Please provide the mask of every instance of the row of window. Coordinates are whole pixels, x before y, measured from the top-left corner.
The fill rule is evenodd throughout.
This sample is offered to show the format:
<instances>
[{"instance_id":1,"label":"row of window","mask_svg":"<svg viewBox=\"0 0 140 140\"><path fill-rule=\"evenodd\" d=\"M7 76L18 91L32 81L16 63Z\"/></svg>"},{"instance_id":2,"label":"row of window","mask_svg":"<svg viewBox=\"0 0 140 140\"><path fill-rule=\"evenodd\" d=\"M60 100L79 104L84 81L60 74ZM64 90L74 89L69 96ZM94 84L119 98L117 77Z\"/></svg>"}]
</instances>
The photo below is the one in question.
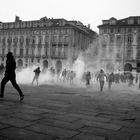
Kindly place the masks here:
<instances>
[{"instance_id":1,"label":"row of window","mask_svg":"<svg viewBox=\"0 0 140 140\"><path fill-rule=\"evenodd\" d=\"M63 48L62 45L60 45L58 46L58 50L57 50L55 45L53 43L51 50L50 49L51 56L57 56L55 55L60 56L66 56L68 48L68 44L65 44L65 45ZM35 56L35 52L36 54L35 50L31 49L33 50L30 50L30 54L29 51L28 47L25 51L25 52L24 54L24 49L22 48L20 48L19 53L20 57L23 57L25 55L26 56L31 55ZM44 53L46 57L47 55L48 57L49 50L46 48ZM41 55L41 49L38 49L38 50L37 54L40 55ZM2 55L5 55L5 50L3 47L2 51ZM14 48L13 53L16 54L17 54L16 51L17 53L17 49L15 48ZM10 50L11 49L7 50L10 51Z\"/></svg>"},{"instance_id":2,"label":"row of window","mask_svg":"<svg viewBox=\"0 0 140 140\"><path fill-rule=\"evenodd\" d=\"M106 34L111 33L112 34L117 33L115 34L119 33L118 34L125 32L124 31L124 28L118 28L116 29L113 28L109 29L102 29L99 31L103 34ZM135 30L138 32L140 32L140 27L139 29L135 29L129 28L125 30L126 33L131 33Z\"/></svg>"},{"instance_id":3,"label":"row of window","mask_svg":"<svg viewBox=\"0 0 140 140\"><path fill-rule=\"evenodd\" d=\"M121 44L123 40L124 37L120 36L117 36L115 41L115 36L110 36L110 43L114 43L115 42L119 44ZM126 35L125 41L126 43L131 44L132 44L133 40L133 36L131 34L127 36ZM140 33L138 36L137 34L137 40L136 38L137 44L140 44Z\"/></svg>"},{"instance_id":4,"label":"row of window","mask_svg":"<svg viewBox=\"0 0 140 140\"><path fill-rule=\"evenodd\" d=\"M38 35L47 34L70 34L71 30L69 29L52 29L48 30L32 30L22 31L24 30L18 31L0 31L0 35L33 35L40 34Z\"/></svg>"},{"instance_id":5,"label":"row of window","mask_svg":"<svg viewBox=\"0 0 140 140\"><path fill-rule=\"evenodd\" d=\"M36 37L38 36L26 37L25 39L24 36L19 37L21 38L16 37L12 38L13 37L4 38L6 37L0 38L0 44L1 42L4 47L6 45L6 41L9 47L12 43L12 41L14 45L17 46L18 43L18 41L21 46L24 44L25 41L26 45L33 44L43 44L43 37L41 36ZM69 36L52 36L51 41L54 42L68 42L69 40ZM45 39L45 45L48 41L49 43L49 36L46 36Z\"/></svg>"}]
</instances>

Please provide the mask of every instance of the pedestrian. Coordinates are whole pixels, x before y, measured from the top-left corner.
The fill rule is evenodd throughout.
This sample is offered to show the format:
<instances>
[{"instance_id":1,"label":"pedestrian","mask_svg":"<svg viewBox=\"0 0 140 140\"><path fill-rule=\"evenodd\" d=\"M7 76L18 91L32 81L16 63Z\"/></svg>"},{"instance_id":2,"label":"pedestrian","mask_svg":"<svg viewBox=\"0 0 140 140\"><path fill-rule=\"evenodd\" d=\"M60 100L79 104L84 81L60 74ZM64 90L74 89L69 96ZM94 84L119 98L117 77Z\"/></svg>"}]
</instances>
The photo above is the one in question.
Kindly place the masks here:
<instances>
[{"instance_id":1,"label":"pedestrian","mask_svg":"<svg viewBox=\"0 0 140 140\"><path fill-rule=\"evenodd\" d=\"M41 70L40 72L40 67L38 67L34 70L35 74L32 82L32 86L35 80L36 80L38 86L38 80Z\"/></svg>"},{"instance_id":2,"label":"pedestrian","mask_svg":"<svg viewBox=\"0 0 140 140\"><path fill-rule=\"evenodd\" d=\"M140 90L140 74L138 74L138 87Z\"/></svg>"},{"instance_id":3,"label":"pedestrian","mask_svg":"<svg viewBox=\"0 0 140 140\"><path fill-rule=\"evenodd\" d=\"M129 80L128 84L129 88L130 86L134 86L133 79L134 81L134 77L132 73L130 71L129 76Z\"/></svg>"},{"instance_id":4,"label":"pedestrian","mask_svg":"<svg viewBox=\"0 0 140 140\"><path fill-rule=\"evenodd\" d=\"M135 82L136 83L138 83L138 73L136 73Z\"/></svg>"},{"instance_id":5,"label":"pedestrian","mask_svg":"<svg viewBox=\"0 0 140 140\"><path fill-rule=\"evenodd\" d=\"M111 89L112 84L114 81L114 74L113 71L110 75L109 73L108 80L108 88Z\"/></svg>"},{"instance_id":6,"label":"pedestrian","mask_svg":"<svg viewBox=\"0 0 140 140\"><path fill-rule=\"evenodd\" d=\"M12 52L8 52L7 57L6 64L6 68L4 78L2 79L1 86L1 92L0 97L3 98L4 96L4 91L6 83L10 80L10 81L15 89L17 90L20 96L20 100L21 102L24 98L24 95L21 90L16 81L16 75L15 71L16 67L16 63Z\"/></svg>"},{"instance_id":7,"label":"pedestrian","mask_svg":"<svg viewBox=\"0 0 140 140\"><path fill-rule=\"evenodd\" d=\"M91 77L91 73L88 71L86 74L86 86L88 87L90 84Z\"/></svg>"},{"instance_id":8,"label":"pedestrian","mask_svg":"<svg viewBox=\"0 0 140 140\"><path fill-rule=\"evenodd\" d=\"M106 79L107 77L103 70L101 69L97 77L97 80L99 80L100 86L100 90L102 93L103 90L105 77Z\"/></svg>"}]
</instances>

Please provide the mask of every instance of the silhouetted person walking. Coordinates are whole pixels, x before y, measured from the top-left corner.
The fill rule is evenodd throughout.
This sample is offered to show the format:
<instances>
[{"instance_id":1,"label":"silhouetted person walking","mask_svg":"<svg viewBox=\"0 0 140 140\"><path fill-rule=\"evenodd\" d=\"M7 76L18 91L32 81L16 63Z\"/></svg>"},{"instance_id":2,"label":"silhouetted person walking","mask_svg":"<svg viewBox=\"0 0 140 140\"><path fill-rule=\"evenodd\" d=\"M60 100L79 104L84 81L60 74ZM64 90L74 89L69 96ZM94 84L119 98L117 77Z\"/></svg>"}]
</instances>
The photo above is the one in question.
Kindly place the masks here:
<instances>
[{"instance_id":1,"label":"silhouetted person walking","mask_svg":"<svg viewBox=\"0 0 140 140\"><path fill-rule=\"evenodd\" d=\"M35 74L35 75L33 79L32 84L33 86L33 82L36 80L38 86L38 80L41 70L40 72L40 67L38 67L34 70Z\"/></svg>"},{"instance_id":2,"label":"silhouetted person walking","mask_svg":"<svg viewBox=\"0 0 140 140\"><path fill-rule=\"evenodd\" d=\"M99 80L100 86L100 90L102 93L104 85L104 80L106 76L107 79L107 77L103 70L101 68L100 72L97 77L97 80Z\"/></svg>"},{"instance_id":3,"label":"silhouetted person walking","mask_svg":"<svg viewBox=\"0 0 140 140\"><path fill-rule=\"evenodd\" d=\"M91 73L88 71L86 74L86 86L88 87L90 84L91 77Z\"/></svg>"},{"instance_id":4,"label":"silhouetted person walking","mask_svg":"<svg viewBox=\"0 0 140 140\"><path fill-rule=\"evenodd\" d=\"M16 82L16 76L15 71L16 67L16 63L13 55L12 52L8 52L7 57L6 64L6 68L4 78L2 79L1 86L1 92L0 97L3 98L4 96L4 91L6 83L10 80L10 81L15 89L17 90L20 96L20 100L21 102L24 98L24 96L21 90Z\"/></svg>"},{"instance_id":5,"label":"silhouetted person walking","mask_svg":"<svg viewBox=\"0 0 140 140\"><path fill-rule=\"evenodd\" d=\"M112 84L114 81L114 74L112 71L111 75L110 73L107 79L108 81L108 88L111 89Z\"/></svg>"}]
</instances>

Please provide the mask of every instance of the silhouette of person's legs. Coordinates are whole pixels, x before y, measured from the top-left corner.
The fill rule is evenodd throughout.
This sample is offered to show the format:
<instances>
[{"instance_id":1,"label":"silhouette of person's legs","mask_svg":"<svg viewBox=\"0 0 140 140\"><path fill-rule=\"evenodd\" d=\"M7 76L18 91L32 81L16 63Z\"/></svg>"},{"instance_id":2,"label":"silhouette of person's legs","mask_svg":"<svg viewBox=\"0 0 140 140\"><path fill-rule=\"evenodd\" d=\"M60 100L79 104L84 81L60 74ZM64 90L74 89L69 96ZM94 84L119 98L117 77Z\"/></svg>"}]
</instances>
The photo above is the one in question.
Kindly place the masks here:
<instances>
[{"instance_id":1,"label":"silhouette of person's legs","mask_svg":"<svg viewBox=\"0 0 140 140\"><path fill-rule=\"evenodd\" d=\"M38 78L36 76L35 80L36 78L36 82L38 86Z\"/></svg>"},{"instance_id":2,"label":"silhouette of person's legs","mask_svg":"<svg viewBox=\"0 0 140 140\"><path fill-rule=\"evenodd\" d=\"M38 86L38 81L39 75L36 75L36 79L35 77L36 81L36 82Z\"/></svg>"},{"instance_id":3,"label":"silhouette of person's legs","mask_svg":"<svg viewBox=\"0 0 140 140\"><path fill-rule=\"evenodd\" d=\"M16 82L14 74L10 79L11 82L13 86L18 92L20 96L20 97L24 96L21 90Z\"/></svg>"},{"instance_id":4,"label":"silhouette of person's legs","mask_svg":"<svg viewBox=\"0 0 140 140\"><path fill-rule=\"evenodd\" d=\"M2 80L1 85L1 95L0 96L3 97L4 97L4 91L6 83L9 81L9 76L5 76Z\"/></svg>"},{"instance_id":5,"label":"silhouette of person's legs","mask_svg":"<svg viewBox=\"0 0 140 140\"><path fill-rule=\"evenodd\" d=\"M100 81L100 91L102 92L103 91L104 81Z\"/></svg>"},{"instance_id":6,"label":"silhouette of person's legs","mask_svg":"<svg viewBox=\"0 0 140 140\"><path fill-rule=\"evenodd\" d=\"M35 75L32 82L32 86L34 82L36 78L36 77Z\"/></svg>"}]
</instances>

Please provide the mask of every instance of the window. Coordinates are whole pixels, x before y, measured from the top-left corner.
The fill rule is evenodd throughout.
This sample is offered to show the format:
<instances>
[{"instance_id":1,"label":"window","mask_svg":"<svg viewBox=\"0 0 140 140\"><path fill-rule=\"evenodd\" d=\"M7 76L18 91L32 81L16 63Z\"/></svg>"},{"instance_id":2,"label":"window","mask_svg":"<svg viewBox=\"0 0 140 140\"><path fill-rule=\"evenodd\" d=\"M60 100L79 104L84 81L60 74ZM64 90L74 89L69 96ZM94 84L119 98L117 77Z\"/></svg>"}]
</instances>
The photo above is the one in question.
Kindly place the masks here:
<instances>
[{"instance_id":1,"label":"window","mask_svg":"<svg viewBox=\"0 0 140 140\"><path fill-rule=\"evenodd\" d=\"M38 40L39 38L38 44L41 44L42 42L42 37L40 35L39 37Z\"/></svg>"},{"instance_id":2,"label":"window","mask_svg":"<svg viewBox=\"0 0 140 140\"><path fill-rule=\"evenodd\" d=\"M104 34L108 33L107 32L107 29L104 29Z\"/></svg>"},{"instance_id":3,"label":"window","mask_svg":"<svg viewBox=\"0 0 140 140\"><path fill-rule=\"evenodd\" d=\"M133 18L129 18L128 20L128 24L133 24L134 23L134 19Z\"/></svg>"},{"instance_id":4,"label":"window","mask_svg":"<svg viewBox=\"0 0 140 140\"><path fill-rule=\"evenodd\" d=\"M48 48L45 48L45 55L48 56Z\"/></svg>"},{"instance_id":5,"label":"window","mask_svg":"<svg viewBox=\"0 0 140 140\"><path fill-rule=\"evenodd\" d=\"M61 56L62 48L62 44L58 44L58 56Z\"/></svg>"},{"instance_id":6,"label":"window","mask_svg":"<svg viewBox=\"0 0 140 140\"><path fill-rule=\"evenodd\" d=\"M140 33L137 37L137 42L139 46L140 44Z\"/></svg>"},{"instance_id":7,"label":"window","mask_svg":"<svg viewBox=\"0 0 140 140\"><path fill-rule=\"evenodd\" d=\"M14 55L16 55L16 48L14 48Z\"/></svg>"},{"instance_id":8,"label":"window","mask_svg":"<svg viewBox=\"0 0 140 140\"><path fill-rule=\"evenodd\" d=\"M22 48L24 41L24 37L22 35L20 38L20 45Z\"/></svg>"},{"instance_id":9,"label":"window","mask_svg":"<svg viewBox=\"0 0 140 140\"><path fill-rule=\"evenodd\" d=\"M127 49L127 58L131 58L132 52L130 48L128 51Z\"/></svg>"},{"instance_id":10,"label":"window","mask_svg":"<svg viewBox=\"0 0 140 140\"><path fill-rule=\"evenodd\" d=\"M121 29L119 27L117 30L117 33L121 33Z\"/></svg>"},{"instance_id":11,"label":"window","mask_svg":"<svg viewBox=\"0 0 140 140\"><path fill-rule=\"evenodd\" d=\"M13 41L14 42L14 46L17 46L18 40L18 38L16 36Z\"/></svg>"},{"instance_id":12,"label":"window","mask_svg":"<svg viewBox=\"0 0 140 140\"><path fill-rule=\"evenodd\" d=\"M28 47L26 50L26 54L28 57Z\"/></svg>"},{"instance_id":13,"label":"window","mask_svg":"<svg viewBox=\"0 0 140 140\"><path fill-rule=\"evenodd\" d=\"M130 44L132 44L132 35L128 35L127 39L127 43Z\"/></svg>"},{"instance_id":14,"label":"window","mask_svg":"<svg viewBox=\"0 0 140 140\"><path fill-rule=\"evenodd\" d=\"M3 38L2 41L2 45L5 46L5 38Z\"/></svg>"},{"instance_id":15,"label":"window","mask_svg":"<svg viewBox=\"0 0 140 140\"><path fill-rule=\"evenodd\" d=\"M3 47L2 51L2 55L3 57L5 53L5 49Z\"/></svg>"},{"instance_id":16,"label":"window","mask_svg":"<svg viewBox=\"0 0 140 140\"><path fill-rule=\"evenodd\" d=\"M64 44L64 55L66 58L68 49L68 44Z\"/></svg>"},{"instance_id":17,"label":"window","mask_svg":"<svg viewBox=\"0 0 140 140\"><path fill-rule=\"evenodd\" d=\"M68 35L67 35L65 36L64 37L64 42L68 42Z\"/></svg>"},{"instance_id":18,"label":"window","mask_svg":"<svg viewBox=\"0 0 140 140\"><path fill-rule=\"evenodd\" d=\"M12 40L12 38L10 36L7 40L8 46L11 46Z\"/></svg>"},{"instance_id":19,"label":"window","mask_svg":"<svg viewBox=\"0 0 140 140\"><path fill-rule=\"evenodd\" d=\"M48 42L45 42L45 48L48 48Z\"/></svg>"},{"instance_id":20,"label":"window","mask_svg":"<svg viewBox=\"0 0 140 140\"><path fill-rule=\"evenodd\" d=\"M114 41L114 37L112 36L110 36L110 43L113 43Z\"/></svg>"},{"instance_id":21,"label":"window","mask_svg":"<svg viewBox=\"0 0 140 140\"><path fill-rule=\"evenodd\" d=\"M54 56L55 56L56 50L56 44L52 44L52 48L51 53L52 51L51 55Z\"/></svg>"},{"instance_id":22,"label":"window","mask_svg":"<svg viewBox=\"0 0 140 140\"><path fill-rule=\"evenodd\" d=\"M35 36L33 36L32 39L32 44L35 44Z\"/></svg>"},{"instance_id":23,"label":"window","mask_svg":"<svg viewBox=\"0 0 140 140\"><path fill-rule=\"evenodd\" d=\"M53 35L52 40L53 42L57 42L57 36L55 35Z\"/></svg>"},{"instance_id":24,"label":"window","mask_svg":"<svg viewBox=\"0 0 140 140\"><path fill-rule=\"evenodd\" d=\"M132 29L130 27L128 30L128 33L131 33L132 31Z\"/></svg>"},{"instance_id":25,"label":"window","mask_svg":"<svg viewBox=\"0 0 140 140\"><path fill-rule=\"evenodd\" d=\"M137 54L137 58L140 59L140 49L138 49Z\"/></svg>"},{"instance_id":26,"label":"window","mask_svg":"<svg viewBox=\"0 0 140 140\"><path fill-rule=\"evenodd\" d=\"M117 36L117 44L121 44L121 36Z\"/></svg>"},{"instance_id":27,"label":"window","mask_svg":"<svg viewBox=\"0 0 140 140\"><path fill-rule=\"evenodd\" d=\"M110 29L110 33L113 33L115 31L112 29Z\"/></svg>"},{"instance_id":28,"label":"window","mask_svg":"<svg viewBox=\"0 0 140 140\"><path fill-rule=\"evenodd\" d=\"M49 36L46 36L45 38L45 42L49 42Z\"/></svg>"},{"instance_id":29,"label":"window","mask_svg":"<svg viewBox=\"0 0 140 140\"><path fill-rule=\"evenodd\" d=\"M23 50L24 49L20 48L20 56L23 57Z\"/></svg>"},{"instance_id":30,"label":"window","mask_svg":"<svg viewBox=\"0 0 140 140\"><path fill-rule=\"evenodd\" d=\"M30 38L28 36L26 39L26 45L28 46L30 43Z\"/></svg>"}]
</instances>

